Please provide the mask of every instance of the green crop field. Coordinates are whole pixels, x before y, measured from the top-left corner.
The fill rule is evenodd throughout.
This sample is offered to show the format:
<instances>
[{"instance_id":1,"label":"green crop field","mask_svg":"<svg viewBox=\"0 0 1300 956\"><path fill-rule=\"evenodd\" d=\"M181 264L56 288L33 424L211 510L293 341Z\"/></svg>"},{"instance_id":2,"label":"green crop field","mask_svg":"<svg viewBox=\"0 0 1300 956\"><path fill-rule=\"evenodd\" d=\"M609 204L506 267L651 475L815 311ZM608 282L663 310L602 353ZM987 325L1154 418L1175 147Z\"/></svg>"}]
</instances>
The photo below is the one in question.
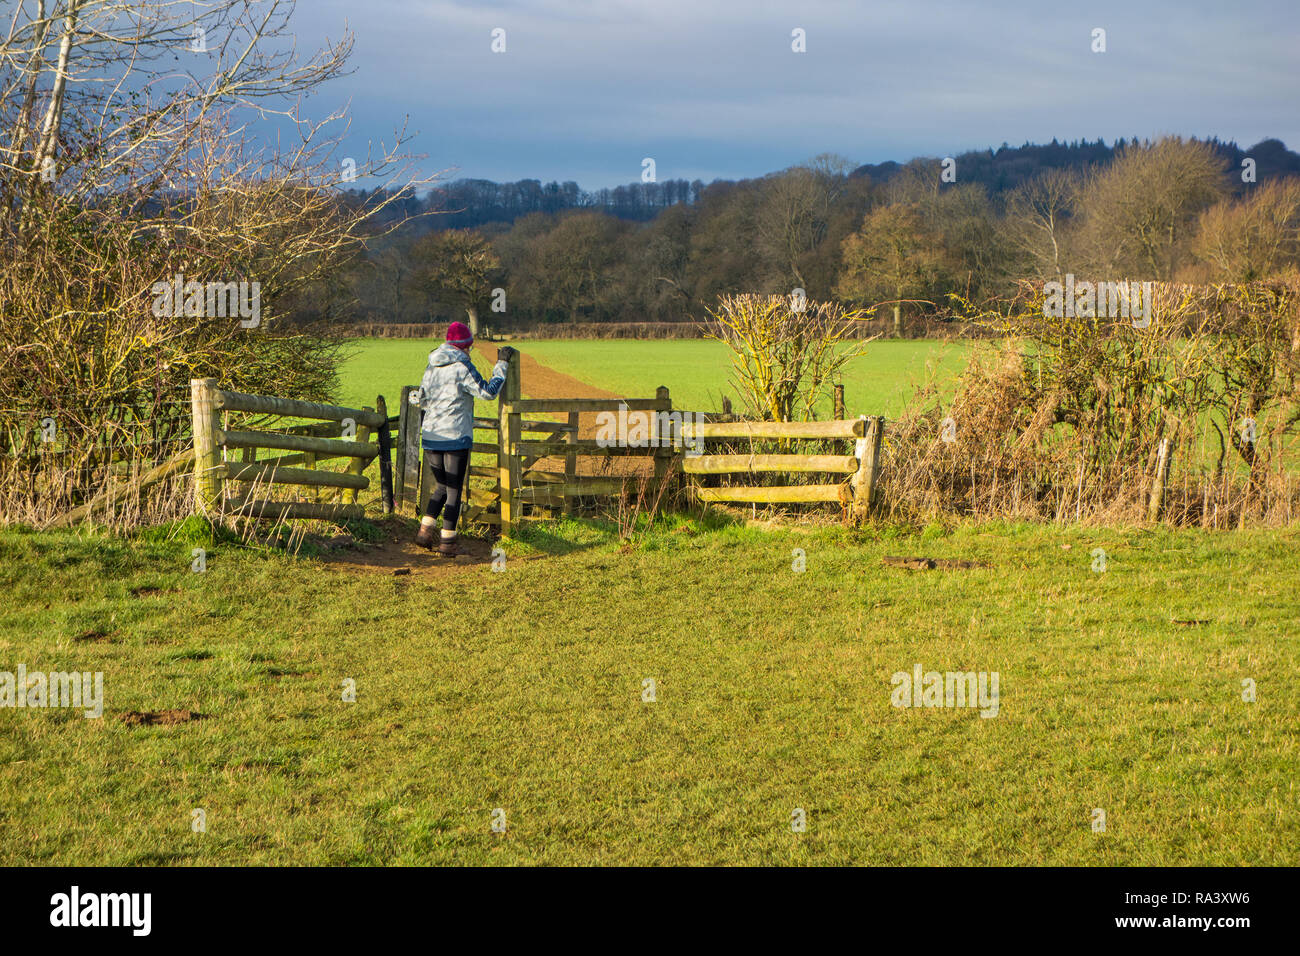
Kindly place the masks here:
<instances>
[{"instance_id":1,"label":"green crop field","mask_svg":"<svg viewBox=\"0 0 1300 956\"><path fill-rule=\"evenodd\" d=\"M728 383L731 368L728 350L720 343L703 340L545 340L519 342L516 347L548 367L596 387L626 397L653 397L658 386L669 386L675 408L709 411L721 408L721 395L733 393ZM865 355L850 364L845 380L847 411L851 414L897 415L916 385L933 378L942 385L950 383L963 367L970 344L946 344L926 339L869 342ZM429 351L441 343L431 339L364 339L350 342L350 356L341 375L340 403L370 405L381 392L392 408L403 384L418 384ZM522 385L526 396L529 384L525 374Z\"/></svg>"}]
</instances>

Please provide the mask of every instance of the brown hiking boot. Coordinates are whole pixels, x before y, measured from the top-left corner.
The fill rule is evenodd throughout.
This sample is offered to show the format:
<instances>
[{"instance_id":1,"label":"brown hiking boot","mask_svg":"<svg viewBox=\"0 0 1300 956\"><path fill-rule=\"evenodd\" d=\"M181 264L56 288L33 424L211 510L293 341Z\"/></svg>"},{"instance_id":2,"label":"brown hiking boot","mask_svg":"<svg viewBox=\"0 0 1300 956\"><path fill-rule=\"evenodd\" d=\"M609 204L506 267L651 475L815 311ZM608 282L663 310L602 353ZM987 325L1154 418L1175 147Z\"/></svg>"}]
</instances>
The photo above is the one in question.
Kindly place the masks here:
<instances>
[{"instance_id":1,"label":"brown hiking boot","mask_svg":"<svg viewBox=\"0 0 1300 956\"><path fill-rule=\"evenodd\" d=\"M434 544L434 534L436 526L421 524L415 539L415 544L427 550L433 549Z\"/></svg>"},{"instance_id":2,"label":"brown hiking boot","mask_svg":"<svg viewBox=\"0 0 1300 956\"><path fill-rule=\"evenodd\" d=\"M453 557L467 553L457 545L457 538L454 534L452 537L441 537L438 545L438 551L439 555L447 557Z\"/></svg>"}]
</instances>

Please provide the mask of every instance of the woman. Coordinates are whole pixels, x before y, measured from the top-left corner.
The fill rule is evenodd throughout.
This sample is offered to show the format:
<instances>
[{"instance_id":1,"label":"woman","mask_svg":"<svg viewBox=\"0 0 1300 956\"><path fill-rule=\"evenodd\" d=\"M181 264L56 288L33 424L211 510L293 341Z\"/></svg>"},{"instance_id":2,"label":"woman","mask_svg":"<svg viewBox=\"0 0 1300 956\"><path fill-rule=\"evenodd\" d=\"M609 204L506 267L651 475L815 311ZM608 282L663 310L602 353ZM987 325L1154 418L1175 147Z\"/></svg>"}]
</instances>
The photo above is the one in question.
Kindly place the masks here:
<instances>
[{"instance_id":1,"label":"woman","mask_svg":"<svg viewBox=\"0 0 1300 956\"><path fill-rule=\"evenodd\" d=\"M418 396L418 402L422 410L422 448L432 467L437 486L428 500L416 541L419 546L430 549L434 546L434 529L441 514L442 526L438 547L439 555L452 556L462 553L456 542L461 495L473 443L474 397L489 400L496 397L504 383L509 360L517 351L508 347L501 348L490 380L485 381L470 361L469 352L474 340L469 328L461 322L452 322L448 329L445 343L431 353Z\"/></svg>"}]
</instances>

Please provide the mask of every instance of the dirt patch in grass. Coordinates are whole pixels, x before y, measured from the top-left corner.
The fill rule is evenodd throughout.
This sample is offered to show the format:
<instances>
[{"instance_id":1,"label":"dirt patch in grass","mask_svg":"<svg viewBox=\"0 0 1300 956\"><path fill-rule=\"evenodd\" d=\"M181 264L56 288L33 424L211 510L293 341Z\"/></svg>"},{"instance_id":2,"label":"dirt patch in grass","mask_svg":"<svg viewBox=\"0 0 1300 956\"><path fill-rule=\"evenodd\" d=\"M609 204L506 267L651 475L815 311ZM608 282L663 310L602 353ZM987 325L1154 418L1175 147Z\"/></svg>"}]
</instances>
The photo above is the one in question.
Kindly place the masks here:
<instances>
[{"instance_id":1,"label":"dirt patch in grass","mask_svg":"<svg viewBox=\"0 0 1300 956\"><path fill-rule=\"evenodd\" d=\"M154 586L144 586L142 587L132 588L130 592L133 596L139 598L150 597L164 594L179 593L180 588L166 588Z\"/></svg>"},{"instance_id":2,"label":"dirt patch in grass","mask_svg":"<svg viewBox=\"0 0 1300 956\"><path fill-rule=\"evenodd\" d=\"M915 570L952 569L962 570L988 567L988 563L957 559L933 558L921 556L888 556L883 556L882 563L887 566Z\"/></svg>"},{"instance_id":3,"label":"dirt patch in grass","mask_svg":"<svg viewBox=\"0 0 1300 956\"><path fill-rule=\"evenodd\" d=\"M174 725L203 719L204 715L194 711L178 709L172 709L155 712L130 711L119 715L122 722L128 726Z\"/></svg>"},{"instance_id":4,"label":"dirt patch in grass","mask_svg":"<svg viewBox=\"0 0 1300 956\"><path fill-rule=\"evenodd\" d=\"M493 541L478 535L478 528L471 535L462 530L456 542L465 553L452 559L419 547L413 542L418 525L414 520L395 516L386 516L373 521L384 533L380 540L350 548L331 550L317 558L324 565L352 571L407 578L414 577L435 577L463 572L492 562Z\"/></svg>"}]
</instances>

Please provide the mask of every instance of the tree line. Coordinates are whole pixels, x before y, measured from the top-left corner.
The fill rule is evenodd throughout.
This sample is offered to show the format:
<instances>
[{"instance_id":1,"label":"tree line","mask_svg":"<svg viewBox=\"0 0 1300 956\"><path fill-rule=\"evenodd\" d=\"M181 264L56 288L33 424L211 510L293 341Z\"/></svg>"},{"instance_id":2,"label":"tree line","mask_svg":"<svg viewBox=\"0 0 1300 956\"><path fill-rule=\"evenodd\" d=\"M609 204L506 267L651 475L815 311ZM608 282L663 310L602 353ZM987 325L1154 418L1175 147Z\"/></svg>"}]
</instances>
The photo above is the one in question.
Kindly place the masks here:
<instances>
[{"instance_id":1,"label":"tree line","mask_svg":"<svg viewBox=\"0 0 1300 956\"><path fill-rule=\"evenodd\" d=\"M385 217L410 217L395 229L387 219L376 226L386 231L326 287L298 302L298 317L350 323L436 322L483 317L495 329L529 328L552 323L698 320L722 296L745 293L786 294L802 288L807 298L878 310L904 335L913 319L943 317L955 295L972 302L1013 294L1018 279L1043 280L1071 273L1094 278L1198 282L1254 279L1296 267L1300 156L1271 139L1246 150L1214 140L1166 139L1034 145L858 167L841 157L826 154L772 175L737 181L644 183L586 194L573 183L455 181L422 197L385 205ZM355 192L352 203L375 202L376 195Z\"/></svg>"}]
</instances>

